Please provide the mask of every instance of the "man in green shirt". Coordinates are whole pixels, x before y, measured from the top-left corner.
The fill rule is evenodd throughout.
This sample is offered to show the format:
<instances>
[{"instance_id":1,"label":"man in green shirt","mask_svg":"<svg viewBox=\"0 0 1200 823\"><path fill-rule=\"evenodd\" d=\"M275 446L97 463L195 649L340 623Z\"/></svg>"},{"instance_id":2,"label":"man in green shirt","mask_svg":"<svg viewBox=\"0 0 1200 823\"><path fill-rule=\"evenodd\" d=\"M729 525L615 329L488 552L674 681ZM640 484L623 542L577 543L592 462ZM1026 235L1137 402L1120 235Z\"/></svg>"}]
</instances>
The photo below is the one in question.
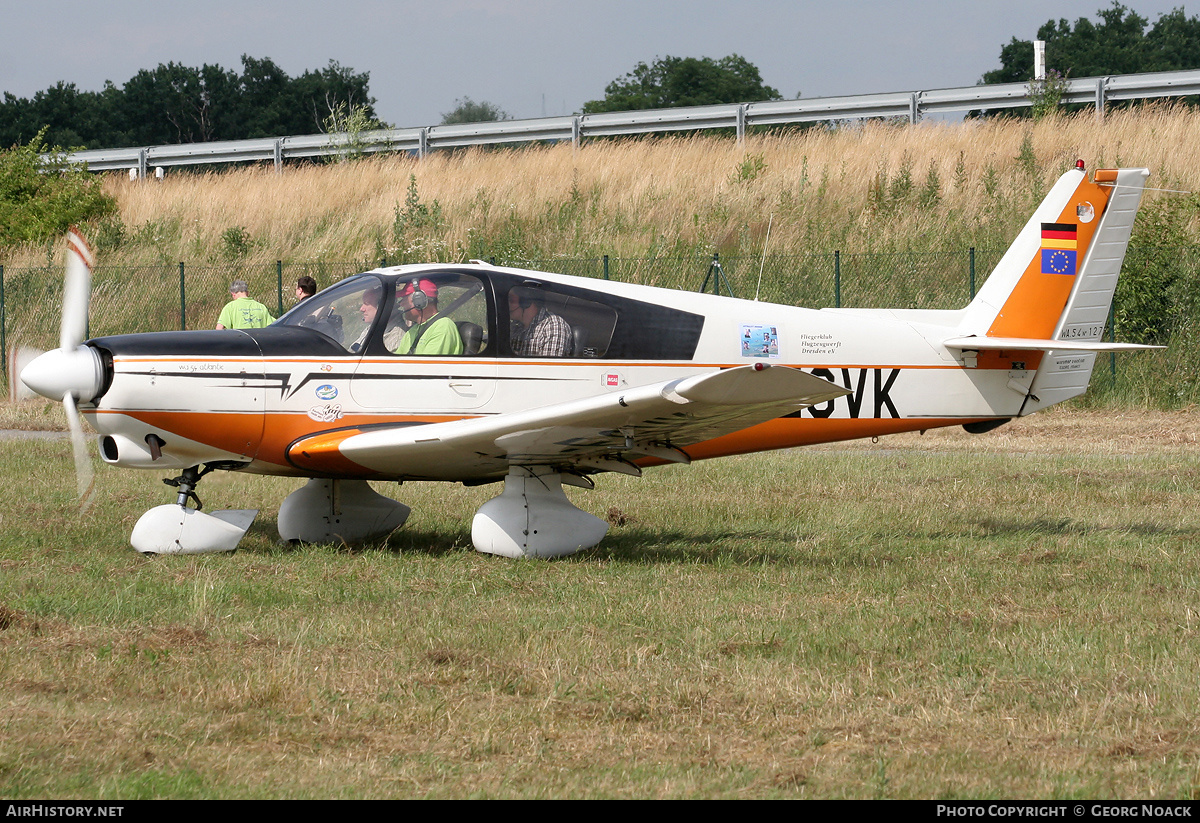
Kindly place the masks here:
<instances>
[{"instance_id":1,"label":"man in green shirt","mask_svg":"<svg viewBox=\"0 0 1200 823\"><path fill-rule=\"evenodd\" d=\"M456 325L450 317L438 314L437 302L438 288L431 280L423 279L419 282L415 280L397 289L397 301L406 321L412 324L406 332L394 352L403 355L457 356L463 354L464 346Z\"/></svg>"},{"instance_id":2,"label":"man in green shirt","mask_svg":"<svg viewBox=\"0 0 1200 823\"><path fill-rule=\"evenodd\" d=\"M233 299L225 305L220 314L216 327L218 329L236 329L263 328L276 320L264 305L248 297L248 285L242 280L234 280L230 287L230 293Z\"/></svg>"}]
</instances>

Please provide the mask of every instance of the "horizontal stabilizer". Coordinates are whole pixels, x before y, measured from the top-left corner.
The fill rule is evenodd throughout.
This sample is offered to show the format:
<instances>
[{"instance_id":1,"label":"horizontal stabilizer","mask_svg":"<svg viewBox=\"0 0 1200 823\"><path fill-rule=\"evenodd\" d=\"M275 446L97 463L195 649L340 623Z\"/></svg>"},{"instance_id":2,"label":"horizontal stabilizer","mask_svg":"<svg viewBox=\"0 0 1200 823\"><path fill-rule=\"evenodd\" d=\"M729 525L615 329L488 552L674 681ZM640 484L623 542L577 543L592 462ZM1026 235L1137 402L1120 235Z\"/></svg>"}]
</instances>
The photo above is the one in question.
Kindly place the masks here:
<instances>
[{"instance_id":1,"label":"horizontal stabilizer","mask_svg":"<svg viewBox=\"0 0 1200 823\"><path fill-rule=\"evenodd\" d=\"M950 339L943 341L943 345L951 349L967 350L1044 351L1073 351L1106 352L1157 349L1166 348L1161 346L1127 343L1079 340L1057 340L1009 337L983 337L969 336Z\"/></svg>"}]
</instances>

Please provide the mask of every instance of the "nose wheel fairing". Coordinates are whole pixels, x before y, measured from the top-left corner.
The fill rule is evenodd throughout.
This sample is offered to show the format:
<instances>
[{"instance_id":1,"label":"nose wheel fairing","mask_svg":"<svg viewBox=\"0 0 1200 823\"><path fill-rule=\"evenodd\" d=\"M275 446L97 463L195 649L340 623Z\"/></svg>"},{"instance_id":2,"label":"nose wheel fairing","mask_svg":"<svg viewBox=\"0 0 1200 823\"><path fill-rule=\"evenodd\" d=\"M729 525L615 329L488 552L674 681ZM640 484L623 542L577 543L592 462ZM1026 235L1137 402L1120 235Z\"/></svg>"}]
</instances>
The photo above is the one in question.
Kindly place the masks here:
<instances>
[{"instance_id":1,"label":"nose wheel fairing","mask_svg":"<svg viewBox=\"0 0 1200 823\"><path fill-rule=\"evenodd\" d=\"M167 504L148 510L138 521L131 535L131 546L142 554L196 554L234 551L257 515L257 510L226 510L209 513L176 504Z\"/></svg>"},{"instance_id":2,"label":"nose wheel fairing","mask_svg":"<svg viewBox=\"0 0 1200 823\"><path fill-rule=\"evenodd\" d=\"M195 554L233 551L255 519L258 510L226 510L207 513L200 511L202 503L195 490L202 477L219 468L229 468L218 464L211 464L202 468L195 466L185 469L179 477L164 479L163 483L178 489L176 504L158 506L146 512L137 522L131 535L131 545L138 551L145 554ZM189 502L194 502L195 508L188 507Z\"/></svg>"}]
</instances>

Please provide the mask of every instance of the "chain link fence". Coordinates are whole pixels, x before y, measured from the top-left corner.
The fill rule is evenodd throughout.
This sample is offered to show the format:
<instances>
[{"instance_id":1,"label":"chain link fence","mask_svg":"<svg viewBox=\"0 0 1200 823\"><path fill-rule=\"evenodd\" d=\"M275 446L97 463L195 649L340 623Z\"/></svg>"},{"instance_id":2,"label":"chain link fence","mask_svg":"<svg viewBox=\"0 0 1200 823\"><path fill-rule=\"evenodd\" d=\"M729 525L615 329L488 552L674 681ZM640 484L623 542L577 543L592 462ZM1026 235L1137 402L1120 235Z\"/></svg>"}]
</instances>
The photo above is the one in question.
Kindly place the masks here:
<instances>
[{"instance_id":1,"label":"chain link fence","mask_svg":"<svg viewBox=\"0 0 1200 823\"><path fill-rule=\"evenodd\" d=\"M488 259L492 263L600 279L719 294L811 308L830 307L956 309L968 304L1004 251L967 248L960 251L919 253L778 255L735 257ZM1099 357L1088 402L1117 402L1173 408L1200 402L1200 247L1174 248L1129 248L1106 338L1165 345L1166 350ZM177 262L131 267L98 266L94 274L89 323L89 337L135 332L213 328L234 278L247 281L251 295L277 316L293 304L296 278L311 275L322 289L359 271L400 262L384 261L321 261L298 264L197 266ZM62 269L56 266L0 268L0 339L5 397L11 380L9 354L22 346L45 350L57 346L61 313Z\"/></svg>"}]
</instances>

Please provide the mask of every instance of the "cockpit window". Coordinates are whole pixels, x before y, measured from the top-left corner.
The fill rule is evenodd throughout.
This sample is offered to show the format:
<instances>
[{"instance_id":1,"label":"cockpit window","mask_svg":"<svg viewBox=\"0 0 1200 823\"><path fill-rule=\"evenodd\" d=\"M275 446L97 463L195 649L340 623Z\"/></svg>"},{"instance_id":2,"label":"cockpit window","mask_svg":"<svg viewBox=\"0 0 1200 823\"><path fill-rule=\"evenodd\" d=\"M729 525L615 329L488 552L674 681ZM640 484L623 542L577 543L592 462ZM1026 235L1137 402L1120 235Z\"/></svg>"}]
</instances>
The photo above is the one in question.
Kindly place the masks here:
<instances>
[{"instance_id":1,"label":"cockpit window","mask_svg":"<svg viewBox=\"0 0 1200 823\"><path fill-rule=\"evenodd\" d=\"M508 292L509 346L513 355L523 357L561 357L594 358L604 357L610 343L617 320L617 313L613 308L578 296L565 294L553 288L539 285L518 285Z\"/></svg>"},{"instance_id":2,"label":"cockpit window","mask_svg":"<svg viewBox=\"0 0 1200 823\"><path fill-rule=\"evenodd\" d=\"M687 360L693 358L704 324L703 315L619 295L601 285L587 287L498 272L491 275L500 314L501 344L497 353L500 357L557 357L581 359L632 360Z\"/></svg>"},{"instance_id":3,"label":"cockpit window","mask_svg":"<svg viewBox=\"0 0 1200 823\"><path fill-rule=\"evenodd\" d=\"M437 273L398 279L395 284L394 305L384 333L384 346L390 353L403 356L472 356L489 353L487 301L483 282L476 277L453 273Z\"/></svg>"},{"instance_id":4,"label":"cockpit window","mask_svg":"<svg viewBox=\"0 0 1200 823\"><path fill-rule=\"evenodd\" d=\"M356 353L364 348L376 319L385 291L383 282L373 275L353 278L303 301L279 319L278 324L310 328L328 337L350 353Z\"/></svg>"}]
</instances>

